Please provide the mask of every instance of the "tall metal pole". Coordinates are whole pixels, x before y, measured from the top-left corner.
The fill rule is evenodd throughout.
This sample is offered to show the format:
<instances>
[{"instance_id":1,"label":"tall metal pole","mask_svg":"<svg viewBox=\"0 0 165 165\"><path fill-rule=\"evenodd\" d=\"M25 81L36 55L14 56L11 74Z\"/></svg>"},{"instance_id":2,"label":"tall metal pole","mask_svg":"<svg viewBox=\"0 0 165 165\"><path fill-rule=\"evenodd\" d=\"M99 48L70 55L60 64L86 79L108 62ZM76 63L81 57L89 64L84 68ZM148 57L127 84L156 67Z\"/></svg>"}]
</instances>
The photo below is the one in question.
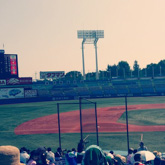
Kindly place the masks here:
<instances>
[{"instance_id":1,"label":"tall metal pole","mask_svg":"<svg viewBox=\"0 0 165 165\"><path fill-rule=\"evenodd\" d=\"M80 115L80 129L81 137L81 141L83 141L83 137L82 126L82 115L81 102L81 98L82 100L81 96L79 99L79 103Z\"/></svg>"},{"instance_id":2,"label":"tall metal pole","mask_svg":"<svg viewBox=\"0 0 165 165\"><path fill-rule=\"evenodd\" d=\"M126 116L126 120L127 134L127 147L129 153L129 136L128 123L128 119L127 106L127 95L125 98L125 102Z\"/></svg>"},{"instance_id":3,"label":"tall metal pole","mask_svg":"<svg viewBox=\"0 0 165 165\"><path fill-rule=\"evenodd\" d=\"M95 102L95 113L96 125L96 130L97 142L98 147L99 145L99 141L98 132L98 128L97 115L97 106Z\"/></svg>"},{"instance_id":4,"label":"tall metal pole","mask_svg":"<svg viewBox=\"0 0 165 165\"><path fill-rule=\"evenodd\" d=\"M98 71L98 65L97 52L97 43L98 39L96 37L94 43L95 48L95 52L96 64L96 80L100 79L99 78Z\"/></svg>"},{"instance_id":5,"label":"tall metal pole","mask_svg":"<svg viewBox=\"0 0 165 165\"><path fill-rule=\"evenodd\" d=\"M85 81L86 79L85 70L85 66L84 53L84 43L85 41L83 39L82 44L82 56L83 70L83 75Z\"/></svg>"},{"instance_id":6,"label":"tall metal pole","mask_svg":"<svg viewBox=\"0 0 165 165\"><path fill-rule=\"evenodd\" d=\"M57 107L58 117L58 123L59 137L59 146L61 149L61 136L60 125L60 121L59 108L59 103L57 103Z\"/></svg>"}]
</instances>

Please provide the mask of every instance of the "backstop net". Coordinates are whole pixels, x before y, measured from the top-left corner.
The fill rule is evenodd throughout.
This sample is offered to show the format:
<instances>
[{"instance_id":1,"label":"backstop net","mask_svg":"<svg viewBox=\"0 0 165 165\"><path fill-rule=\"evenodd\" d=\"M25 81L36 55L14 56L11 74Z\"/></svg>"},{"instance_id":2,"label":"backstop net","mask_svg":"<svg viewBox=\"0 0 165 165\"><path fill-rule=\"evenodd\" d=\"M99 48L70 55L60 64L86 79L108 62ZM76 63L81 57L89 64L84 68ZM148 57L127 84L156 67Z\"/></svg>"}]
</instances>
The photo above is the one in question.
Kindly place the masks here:
<instances>
[{"instance_id":1,"label":"backstop net","mask_svg":"<svg viewBox=\"0 0 165 165\"><path fill-rule=\"evenodd\" d=\"M94 144L97 145L99 145L98 132L97 114L97 106L96 102L92 101L89 100L84 98L80 98L79 100L80 110L80 115L81 131L81 138L85 141L86 145L86 146Z\"/></svg>"},{"instance_id":2,"label":"backstop net","mask_svg":"<svg viewBox=\"0 0 165 165\"><path fill-rule=\"evenodd\" d=\"M86 99L80 98L79 101L75 102L63 103L57 103L58 124L59 144L59 146L62 148L66 147L71 149L72 148L77 148L78 143L81 139L85 142L86 146L93 144L99 145L98 142L98 138L97 119L97 112L96 103L90 101ZM74 145L70 146L70 145L71 140L72 142L75 141ZM72 109L72 111L67 111L67 109Z\"/></svg>"}]
</instances>

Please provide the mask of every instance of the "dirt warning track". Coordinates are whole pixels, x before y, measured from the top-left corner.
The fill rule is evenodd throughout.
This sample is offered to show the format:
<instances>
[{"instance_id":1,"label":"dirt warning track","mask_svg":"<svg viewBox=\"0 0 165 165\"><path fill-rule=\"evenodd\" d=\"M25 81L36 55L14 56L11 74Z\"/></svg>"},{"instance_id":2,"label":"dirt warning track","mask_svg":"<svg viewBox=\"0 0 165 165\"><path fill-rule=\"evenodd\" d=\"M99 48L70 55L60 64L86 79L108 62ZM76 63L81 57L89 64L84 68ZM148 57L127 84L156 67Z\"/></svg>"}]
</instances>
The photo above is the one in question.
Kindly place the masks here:
<instances>
[{"instance_id":1,"label":"dirt warning track","mask_svg":"<svg viewBox=\"0 0 165 165\"><path fill-rule=\"evenodd\" d=\"M14 131L16 135L35 134L41 134L58 133L58 119L57 114L53 114L53 115L46 116L34 119L21 124L17 127L16 127ZM115 106L113 107L97 108L98 124L98 128L99 132L126 132L126 124L120 123L117 122L120 117L125 111L125 106ZM79 110L75 111L72 111L68 112L60 113L60 121L61 133L80 133L80 129ZM86 132L95 132L96 128L95 127L94 113L89 109L85 109L87 110L82 110L87 112L88 113L83 113L83 120L84 118L85 122L83 125L83 131ZM145 126L133 125L129 124L129 132L144 132L165 131L165 125L157 126ZM157 109L165 109L165 104L145 104L141 105L129 105L128 107L128 111L136 110Z\"/></svg>"}]
</instances>

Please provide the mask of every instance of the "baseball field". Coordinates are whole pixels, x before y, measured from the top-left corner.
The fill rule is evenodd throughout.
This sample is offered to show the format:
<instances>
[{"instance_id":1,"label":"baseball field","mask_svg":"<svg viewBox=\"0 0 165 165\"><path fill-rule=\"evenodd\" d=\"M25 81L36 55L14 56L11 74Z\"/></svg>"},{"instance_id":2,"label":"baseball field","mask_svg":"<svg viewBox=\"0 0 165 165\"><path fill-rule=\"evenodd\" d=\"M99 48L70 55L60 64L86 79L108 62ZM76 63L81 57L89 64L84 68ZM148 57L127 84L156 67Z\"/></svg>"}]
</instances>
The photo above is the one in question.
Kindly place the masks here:
<instances>
[{"instance_id":1,"label":"baseball field","mask_svg":"<svg viewBox=\"0 0 165 165\"><path fill-rule=\"evenodd\" d=\"M54 150L59 146L58 121L57 110L57 103L61 103L59 108L60 112L61 140L62 148L70 149L74 147L76 148L80 138L79 102L76 100L74 101L57 101L33 103L18 104L4 105L0 105L0 139L1 145L14 145L19 148L24 146L30 149L30 150L35 149L41 146L50 147ZM156 150L161 152L165 152L165 143L164 145L165 137L165 96L159 97L131 97L127 98L129 140L129 146L133 148L137 148L140 141L142 139L150 151ZM97 103L97 110L99 138L99 146L106 150L127 150L126 114L125 111L125 98L108 98L104 99L94 99L89 101ZM83 133L83 137L88 136L88 145L96 143L96 130L94 108L94 104L82 104Z\"/></svg>"}]
</instances>

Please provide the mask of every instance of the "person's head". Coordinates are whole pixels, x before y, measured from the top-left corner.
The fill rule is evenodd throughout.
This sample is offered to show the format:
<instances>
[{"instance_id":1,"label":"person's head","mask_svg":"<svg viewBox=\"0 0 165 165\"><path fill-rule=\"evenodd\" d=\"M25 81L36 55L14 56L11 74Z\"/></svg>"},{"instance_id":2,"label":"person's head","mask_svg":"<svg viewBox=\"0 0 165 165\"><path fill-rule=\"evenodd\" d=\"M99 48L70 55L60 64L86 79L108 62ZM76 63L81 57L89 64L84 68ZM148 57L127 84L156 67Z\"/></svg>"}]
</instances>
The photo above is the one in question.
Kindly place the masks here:
<instances>
[{"instance_id":1,"label":"person's head","mask_svg":"<svg viewBox=\"0 0 165 165\"><path fill-rule=\"evenodd\" d=\"M20 153L24 152L24 151L28 152L27 148L26 147L22 147L21 149L20 147Z\"/></svg>"},{"instance_id":2,"label":"person's head","mask_svg":"<svg viewBox=\"0 0 165 165\"><path fill-rule=\"evenodd\" d=\"M0 165L22 165L24 164L20 163L20 152L18 148L14 146L0 146Z\"/></svg>"},{"instance_id":3,"label":"person's head","mask_svg":"<svg viewBox=\"0 0 165 165\"><path fill-rule=\"evenodd\" d=\"M74 148L72 148L72 151L76 152L76 149Z\"/></svg>"},{"instance_id":4,"label":"person's head","mask_svg":"<svg viewBox=\"0 0 165 165\"><path fill-rule=\"evenodd\" d=\"M134 160L137 161L141 162L141 154L138 154L138 153L134 155Z\"/></svg>"},{"instance_id":5,"label":"person's head","mask_svg":"<svg viewBox=\"0 0 165 165\"><path fill-rule=\"evenodd\" d=\"M122 165L126 163L126 158L125 157L118 154L116 155L115 156L115 160L117 160L117 164L120 165Z\"/></svg>"},{"instance_id":6,"label":"person's head","mask_svg":"<svg viewBox=\"0 0 165 165\"><path fill-rule=\"evenodd\" d=\"M130 148L128 152L130 154L132 154L134 150L133 148Z\"/></svg>"},{"instance_id":7,"label":"person's head","mask_svg":"<svg viewBox=\"0 0 165 165\"><path fill-rule=\"evenodd\" d=\"M158 153L157 151L153 151L153 153L156 157Z\"/></svg>"},{"instance_id":8,"label":"person's head","mask_svg":"<svg viewBox=\"0 0 165 165\"><path fill-rule=\"evenodd\" d=\"M137 153L137 149L134 149L133 152L133 154Z\"/></svg>"},{"instance_id":9,"label":"person's head","mask_svg":"<svg viewBox=\"0 0 165 165\"><path fill-rule=\"evenodd\" d=\"M48 152L51 151L51 147L48 147L47 150Z\"/></svg>"},{"instance_id":10,"label":"person's head","mask_svg":"<svg viewBox=\"0 0 165 165\"><path fill-rule=\"evenodd\" d=\"M110 152L113 156L114 153L115 152L111 150Z\"/></svg>"},{"instance_id":11,"label":"person's head","mask_svg":"<svg viewBox=\"0 0 165 165\"><path fill-rule=\"evenodd\" d=\"M62 151L61 147L58 147L57 150L60 154Z\"/></svg>"},{"instance_id":12,"label":"person's head","mask_svg":"<svg viewBox=\"0 0 165 165\"><path fill-rule=\"evenodd\" d=\"M30 155L30 159L28 160L32 160L31 159L36 161L39 157L39 154L37 150L32 150L34 151L31 151Z\"/></svg>"}]
</instances>

